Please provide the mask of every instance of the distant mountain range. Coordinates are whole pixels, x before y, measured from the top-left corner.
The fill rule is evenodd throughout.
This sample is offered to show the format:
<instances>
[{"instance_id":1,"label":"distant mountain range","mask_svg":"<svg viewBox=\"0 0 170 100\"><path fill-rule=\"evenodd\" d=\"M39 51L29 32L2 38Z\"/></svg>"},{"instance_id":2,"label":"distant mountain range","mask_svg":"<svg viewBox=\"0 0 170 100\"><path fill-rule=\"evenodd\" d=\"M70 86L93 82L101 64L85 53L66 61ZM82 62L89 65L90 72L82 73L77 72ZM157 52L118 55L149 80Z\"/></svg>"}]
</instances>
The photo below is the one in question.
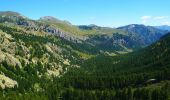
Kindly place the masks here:
<instances>
[{"instance_id":1,"label":"distant mountain range","mask_svg":"<svg viewBox=\"0 0 170 100\"><path fill-rule=\"evenodd\" d=\"M124 26L122 27L117 28L123 30L124 30L132 34L134 34L138 36L138 38L139 36L138 41L144 42L143 43L145 46L149 45L158 40L159 40L161 36L165 35L168 31L164 30L161 30L156 28L152 26L148 26L142 25L133 24L131 25Z\"/></svg>"},{"instance_id":2,"label":"distant mountain range","mask_svg":"<svg viewBox=\"0 0 170 100\"><path fill-rule=\"evenodd\" d=\"M170 26L166 25L161 25L163 26L155 26L155 28L159 28L158 29L170 31Z\"/></svg>"},{"instance_id":3,"label":"distant mountain range","mask_svg":"<svg viewBox=\"0 0 170 100\"><path fill-rule=\"evenodd\" d=\"M0 12L0 22L5 24L9 26L15 26L23 28L28 31L31 31L42 34L42 33L47 34L52 34L73 42L77 42L81 43L82 42L86 42L104 51L123 51L127 52L132 51L136 49L144 47L149 45L156 41L162 36L168 32L169 31L163 30L161 30L151 26L147 26L134 24L121 27L117 28L118 29L106 27L102 27L95 25L84 25L76 26L67 21L62 21L58 19L51 16L48 16L42 17L38 20L32 20L16 12L13 12L9 11L7 12Z\"/></svg>"},{"instance_id":4,"label":"distant mountain range","mask_svg":"<svg viewBox=\"0 0 170 100\"><path fill-rule=\"evenodd\" d=\"M155 42L161 38L164 35L169 31L165 30L161 30L156 28L152 26L149 26L134 24L131 25L123 26L116 29L106 27L102 27L95 25L85 25L77 26L82 30L90 32L94 32L93 33L87 40L89 42L93 44L94 44L101 49L103 49L109 51L115 50L118 51L130 51L144 47L145 47ZM99 34L94 34L96 33L101 33Z\"/></svg>"}]
</instances>

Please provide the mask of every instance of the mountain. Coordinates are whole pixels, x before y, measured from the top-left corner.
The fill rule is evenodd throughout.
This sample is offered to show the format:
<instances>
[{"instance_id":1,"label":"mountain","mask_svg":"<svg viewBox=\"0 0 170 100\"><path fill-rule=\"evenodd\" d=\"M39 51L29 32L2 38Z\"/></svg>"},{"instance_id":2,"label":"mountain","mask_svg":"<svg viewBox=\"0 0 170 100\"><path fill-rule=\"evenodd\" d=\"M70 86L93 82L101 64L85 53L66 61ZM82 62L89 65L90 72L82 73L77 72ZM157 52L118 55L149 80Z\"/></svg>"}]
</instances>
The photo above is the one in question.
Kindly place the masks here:
<instances>
[{"instance_id":1,"label":"mountain","mask_svg":"<svg viewBox=\"0 0 170 100\"><path fill-rule=\"evenodd\" d=\"M69 23L50 16L43 17L38 20L32 20L18 13L9 11L7 12L0 12L0 91L0 99L5 100L40 100L55 100L59 99L68 100L77 100L81 99L86 100L169 100L170 86L170 65L169 61L170 57L169 55L170 51L170 33L163 36L165 31L159 30L152 27L140 25L135 25L136 28L127 30L119 28L117 29L106 27L102 27L95 25L86 25L76 26ZM145 42L145 40L150 42ZM135 31L128 31L133 30Z\"/></svg>"},{"instance_id":2,"label":"mountain","mask_svg":"<svg viewBox=\"0 0 170 100\"><path fill-rule=\"evenodd\" d=\"M170 98L170 80L169 82L170 76L170 65L169 61L170 57L169 52L170 54L170 33L168 33L168 34L155 43L143 49L128 54L117 56L99 55L85 61L80 69L73 69L66 73L63 78L65 86L63 87L68 88L67 92L66 92L63 97L66 98L65 96L69 94L75 95L78 93L82 93L77 96L81 97L84 95L91 95L96 98L94 99L99 99L106 98L110 100L112 99L121 100L126 100L124 99L131 100L147 100L151 99L165 100L169 100ZM90 96L86 96L88 97L83 97L90 99ZM69 87L73 87L70 90ZM84 90L88 90L85 93Z\"/></svg>"},{"instance_id":3,"label":"mountain","mask_svg":"<svg viewBox=\"0 0 170 100\"><path fill-rule=\"evenodd\" d=\"M13 26L17 27L24 28L24 30L34 32L37 34L52 34L58 36L67 40L77 42L81 42L82 38L80 35L79 37L75 34L78 33L77 29L73 28L71 24L70 26L67 21L67 24L66 21L62 21L55 19L57 18L50 17L46 17L42 18L39 20L38 21L36 20L29 19L25 17L22 17L21 14L13 12L2 12L1 14L0 12L1 17L0 15L0 22L3 23L4 23L9 26ZM8 15L10 16L5 16ZM46 20L49 19L51 20ZM75 30L77 31L74 31Z\"/></svg>"},{"instance_id":4,"label":"mountain","mask_svg":"<svg viewBox=\"0 0 170 100\"><path fill-rule=\"evenodd\" d=\"M10 70L12 74L12 70L23 69L23 70L31 65L32 66L37 66L37 64L41 64L40 65L39 67L46 66L46 69L42 68L40 69L45 71L41 73L39 70L39 75L42 74L48 73L49 75L53 75L53 74L57 76L64 72L63 68L66 68L66 66L77 66L78 62L81 58L78 53L83 53L84 55L89 51L85 49L87 49L94 48L89 46L88 48L82 47L86 45L85 43L83 46L79 43L70 42L66 40L61 40L63 39L54 36L38 35L36 35L32 33L26 32L18 28L13 27L9 27L2 24L0 24L0 43L1 41L0 48L0 59L1 67L7 70L9 70L6 72L1 72L7 75ZM73 62L77 62L75 64L71 64L71 58ZM9 76L13 78L15 77L11 76ZM89 52L92 53L92 51Z\"/></svg>"},{"instance_id":5,"label":"mountain","mask_svg":"<svg viewBox=\"0 0 170 100\"><path fill-rule=\"evenodd\" d=\"M43 35L55 35L72 42L79 43L85 42L90 45L95 46L95 48L101 49L103 53L108 51L111 52L120 53L121 51L126 52L132 51L135 49L143 47L143 44L142 44L137 41L139 39L135 35L127 34L127 32L120 30L106 27L102 27L94 25L84 26L75 26L71 24L67 21L63 21L53 17L49 16L42 17L38 20L32 20L28 18L24 17L21 17L21 14L14 12L4 12L0 14L1 16L0 21L1 23L5 23L8 26L17 27L21 28L26 31L29 31L36 34ZM91 29L87 29L90 28L91 26ZM4 16L7 15L9 16Z\"/></svg>"},{"instance_id":6,"label":"mountain","mask_svg":"<svg viewBox=\"0 0 170 100\"><path fill-rule=\"evenodd\" d=\"M107 58L108 62L102 62L100 61L98 62L108 65L108 67L113 68L114 65L117 69L123 70L122 69L126 71L131 70L131 67L135 72L137 68L140 71L139 69L148 69L152 67L156 69L152 69L155 70L157 70L157 68L159 69L161 67L165 66L165 68L169 68L170 63L168 62L167 62L170 58L169 54L170 50L169 51L170 45L169 46L170 40L170 33L167 33L165 36L161 37L161 39L155 43L147 47L134 52L123 55L118 56L114 57L105 55L102 55L98 57L96 57L98 60L98 58L102 58L100 60L104 59L101 57ZM96 66L103 67L105 67L99 64L99 65ZM91 58L94 60L96 58ZM116 63L112 63L114 62L118 62ZM93 61L92 61L93 63L95 62ZM106 75L108 73L107 71ZM108 61L113 61L111 62ZM96 64L98 64L97 62ZM90 59L89 60L90 62ZM127 66L124 66L125 65ZM135 70L134 69L135 67Z\"/></svg>"},{"instance_id":7,"label":"mountain","mask_svg":"<svg viewBox=\"0 0 170 100\"><path fill-rule=\"evenodd\" d=\"M129 25L117 28L117 29L105 27L101 27L96 25L82 25L78 26L80 29L89 33L90 33L90 35L88 39L85 41L89 42L94 45L98 48L104 51L110 52L114 52L114 54L124 53L133 51L147 46L155 42L160 39L163 35L164 35L169 31L160 30L156 28L150 26L146 26L142 25L132 24L133 25Z\"/></svg>"},{"instance_id":8,"label":"mountain","mask_svg":"<svg viewBox=\"0 0 170 100\"><path fill-rule=\"evenodd\" d=\"M78 27L83 30L87 30L100 29L101 27L94 24L90 24L92 25L79 25Z\"/></svg>"},{"instance_id":9,"label":"mountain","mask_svg":"<svg viewBox=\"0 0 170 100\"><path fill-rule=\"evenodd\" d=\"M111 34L97 35L91 36L89 39L85 40L93 44L98 48L101 50L110 52L114 52L115 50L115 53L125 52L129 52L137 49L142 48L143 44L140 44L140 42L138 42L136 37L133 37L129 35L121 34L117 33L113 33Z\"/></svg>"},{"instance_id":10,"label":"mountain","mask_svg":"<svg viewBox=\"0 0 170 100\"><path fill-rule=\"evenodd\" d=\"M0 16L5 17L13 17L11 16L16 17L24 17L24 16L17 12L7 11L2 11L4 12L0 11Z\"/></svg>"},{"instance_id":11,"label":"mountain","mask_svg":"<svg viewBox=\"0 0 170 100\"><path fill-rule=\"evenodd\" d=\"M114 52L114 54L117 54L130 52L132 51L143 47L143 44L139 41L139 37L138 36L133 34L129 34L129 33L123 30L117 29L106 27L102 27L94 25L82 25L78 26L81 30L86 32L90 33L87 39L86 38L86 42L88 42L94 45L101 50L108 52Z\"/></svg>"},{"instance_id":12,"label":"mountain","mask_svg":"<svg viewBox=\"0 0 170 100\"><path fill-rule=\"evenodd\" d=\"M117 28L119 29L127 31L132 34L135 34L139 36L139 41L143 42L144 45L147 46L153 43L158 40L159 40L159 38L167 33L168 31L158 29L154 27L150 26L140 25L136 24L133 24L129 25Z\"/></svg>"},{"instance_id":13,"label":"mountain","mask_svg":"<svg viewBox=\"0 0 170 100\"><path fill-rule=\"evenodd\" d=\"M48 16L42 17L38 20L32 20L18 13L9 11L7 12L1 12L0 15L1 15L0 22L4 23L8 26L18 27L23 29L24 30L32 32L36 34L43 35L41 34L51 35L55 35L72 42L79 43L85 42L90 45L95 47L96 48L100 49L99 51L103 52L107 52L117 54L130 52L149 45L157 40L167 31L159 30L155 28L147 26L141 25L130 25L116 29L107 27L102 27L95 25L84 25L76 26L67 21L63 21L51 16ZM134 26L133 28L131 27Z\"/></svg>"},{"instance_id":14,"label":"mountain","mask_svg":"<svg viewBox=\"0 0 170 100\"><path fill-rule=\"evenodd\" d=\"M156 26L154 27L158 29L170 31L170 26L166 25L161 25L163 26Z\"/></svg>"},{"instance_id":15,"label":"mountain","mask_svg":"<svg viewBox=\"0 0 170 100\"><path fill-rule=\"evenodd\" d=\"M71 25L71 23L67 21L66 20L62 21L54 17L50 16L46 16L42 17L38 20L41 21L45 21L53 23L61 23Z\"/></svg>"},{"instance_id":16,"label":"mountain","mask_svg":"<svg viewBox=\"0 0 170 100\"><path fill-rule=\"evenodd\" d=\"M39 24L40 23L35 21L24 19L24 22L34 22L35 26L22 24L22 25L17 23L23 20L20 20L14 21L15 19L7 17L6 21L2 21L1 19L5 19L6 17L2 17L4 18L0 18L1 21L0 26L0 80L7 82L5 83L1 81L0 82L0 87L3 89L10 89L15 87L21 89L23 92L25 87L30 88L34 88L32 87L36 82L41 81L42 77L47 77L49 80L52 77L60 76L66 72L69 67L79 67L80 62L94 55L99 53L99 50L93 46L83 42L80 43L76 41L71 41L61 37L53 34L49 34L49 32L43 31L36 31L35 29L29 28L31 27L42 28L38 26Z\"/></svg>"}]
</instances>

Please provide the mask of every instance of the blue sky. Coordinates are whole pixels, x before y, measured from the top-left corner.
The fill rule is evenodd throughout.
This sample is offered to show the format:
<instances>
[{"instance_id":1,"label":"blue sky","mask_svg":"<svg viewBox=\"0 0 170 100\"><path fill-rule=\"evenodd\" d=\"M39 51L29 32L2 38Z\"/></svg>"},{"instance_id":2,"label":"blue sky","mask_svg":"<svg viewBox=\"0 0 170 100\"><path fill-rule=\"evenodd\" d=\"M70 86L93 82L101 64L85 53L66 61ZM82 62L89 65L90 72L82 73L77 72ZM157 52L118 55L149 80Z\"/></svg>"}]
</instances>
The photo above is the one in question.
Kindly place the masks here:
<instances>
[{"instance_id":1,"label":"blue sky","mask_svg":"<svg viewBox=\"0 0 170 100\"><path fill-rule=\"evenodd\" d=\"M170 0L0 0L0 11L15 11L20 13L30 18L34 19L38 19L43 16L53 16L59 19L63 20L67 20L76 25L93 24L99 25L102 26L108 26L113 27L125 25L130 24L136 24L157 25L164 25L162 24L170 25Z\"/></svg>"}]
</instances>

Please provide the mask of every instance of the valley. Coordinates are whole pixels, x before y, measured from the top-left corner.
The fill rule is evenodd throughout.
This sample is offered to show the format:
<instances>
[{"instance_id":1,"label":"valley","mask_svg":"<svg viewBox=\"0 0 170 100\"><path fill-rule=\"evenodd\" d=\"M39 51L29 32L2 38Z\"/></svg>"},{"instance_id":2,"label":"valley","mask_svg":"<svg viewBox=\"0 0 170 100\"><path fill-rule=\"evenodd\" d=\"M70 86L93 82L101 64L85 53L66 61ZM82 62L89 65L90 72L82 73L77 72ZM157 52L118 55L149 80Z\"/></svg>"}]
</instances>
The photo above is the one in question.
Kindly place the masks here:
<instances>
[{"instance_id":1,"label":"valley","mask_svg":"<svg viewBox=\"0 0 170 100\"><path fill-rule=\"evenodd\" d=\"M138 24L133 24L116 28L98 26L96 25L72 25L69 21L62 20L49 16L42 17L37 20L30 19L19 13L10 11L0 12L0 90L0 99L5 100L56 100L60 99L65 100L81 100L79 99L88 100L170 100L170 61L169 63L170 55L170 34L168 30L153 26L149 26Z\"/></svg>"}]
</instances>

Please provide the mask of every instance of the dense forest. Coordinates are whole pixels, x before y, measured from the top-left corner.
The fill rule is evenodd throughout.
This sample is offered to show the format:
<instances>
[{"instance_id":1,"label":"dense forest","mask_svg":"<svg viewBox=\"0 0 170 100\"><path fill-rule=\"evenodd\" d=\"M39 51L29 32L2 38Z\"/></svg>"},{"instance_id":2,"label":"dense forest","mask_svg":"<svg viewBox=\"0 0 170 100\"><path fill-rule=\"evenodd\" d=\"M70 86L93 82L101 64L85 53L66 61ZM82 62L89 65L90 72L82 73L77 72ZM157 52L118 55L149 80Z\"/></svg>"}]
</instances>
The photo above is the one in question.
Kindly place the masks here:
<instances>
[{"instance_id":1,"label":"dense forest","mask_svg":"<svg viewBox=\"0 0 170 100\"><path fill-rule=\"evenodd\" d=\"M169 58L169 46L170 36L168 35L162 38L161 40L150 46L144 49L131 53L123 55L112 57L104 55L100 55L94 58L88 60L84 62L82 69L73 69L64 75L62 80L64 87L68 88L67 92L63 95L66 97L76 99L89 99L104 100L102 99L115 100L170 100L170 88L169 90L170 82L169 83L170 76L170 63L168 62ZM84 96L84 98L80 98Z\"/></svg>"}]
</instances>

